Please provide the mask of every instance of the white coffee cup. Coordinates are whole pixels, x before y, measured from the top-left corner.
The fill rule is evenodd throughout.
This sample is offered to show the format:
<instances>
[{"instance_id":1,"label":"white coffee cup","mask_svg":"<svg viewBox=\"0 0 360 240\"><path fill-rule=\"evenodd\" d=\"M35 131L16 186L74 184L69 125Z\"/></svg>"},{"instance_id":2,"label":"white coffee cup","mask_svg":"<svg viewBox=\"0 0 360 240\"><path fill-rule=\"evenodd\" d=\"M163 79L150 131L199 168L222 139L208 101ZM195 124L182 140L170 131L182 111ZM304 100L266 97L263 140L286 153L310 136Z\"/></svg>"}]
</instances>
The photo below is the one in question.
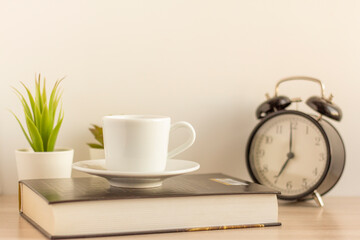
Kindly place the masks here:
<instances>
[{"instance_id":1,"label":"white coffee cup","mask_svg":"<svg viewBox=\"0 0 360 240\"><path fill-rule=\"evenodd\" d=\"M103 117L103 129L105 156L106 166L108 170L127 172L140 172L147 173L164 171L166 166L167 159L170 159L189 148L194 143L196 136L195 131L191 124L182 121L171 124L171 117L144 115L113 115ZM183 128L188 130L190 136L183 144L168 152L169 133L179 128Z\"/></svg>"}]
</instances>

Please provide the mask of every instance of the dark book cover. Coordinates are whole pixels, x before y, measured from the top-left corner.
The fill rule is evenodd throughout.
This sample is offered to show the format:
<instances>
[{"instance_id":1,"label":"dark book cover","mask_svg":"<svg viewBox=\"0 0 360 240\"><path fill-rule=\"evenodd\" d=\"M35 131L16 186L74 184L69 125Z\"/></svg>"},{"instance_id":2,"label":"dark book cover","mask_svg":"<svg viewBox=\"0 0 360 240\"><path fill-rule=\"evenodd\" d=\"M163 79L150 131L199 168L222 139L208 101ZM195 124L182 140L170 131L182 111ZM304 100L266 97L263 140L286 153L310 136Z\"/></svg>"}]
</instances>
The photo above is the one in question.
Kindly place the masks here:
<instances>
[{"instance_id":1,"label":"dark book cover","mask_svg":"<svg viewBox=\"0 0 360 240\"><path fill-rule=\"evenodd\" d=\"M275 195L279 193L264 186L242 180L222 174L218 173L214 174L205 174L183 175L167 179L163 183L162 187L143 189L117 188L110 185L106 179L98 177L75 178L59 179L47 179L25 180L20 181L19 186L19 196L20 214L23 217L47 237L51 239L94 237L115 236L141 234L150 234L176 232L186 232L216 230L277 226L282 224L278 222L270 222L254 224L239 224L214 226L185 228L181 227L162 229L145 230L134 231L104 232L96 234L53 235L24 213L23 214L21 204L22 198L21 194L23 185L25 185L47 203L53 206L57 204L75 202L114 200L131 199L162 198L173 198L224 195L270 194Z\"/></svg>"},{"instance_id":2,"label":"dark book cover","mask_svg":"<svg viewBox=\"0 0 360 240\"><path fill-rule=\"evenodd\" d=\"M162 187L143 189L119 188L110 186L107 180L99 177L78 178L56 179L47 179L25 180L19 181L28 187L38 194L50 204L66 202L103 200L124 199L147 198L179 197L217 195L246 194L277 194L279 193L262 185L256 184L218 173L214 174L204 174L184 175L171 178L164 181Z\"/></svg>"}]
</instances>

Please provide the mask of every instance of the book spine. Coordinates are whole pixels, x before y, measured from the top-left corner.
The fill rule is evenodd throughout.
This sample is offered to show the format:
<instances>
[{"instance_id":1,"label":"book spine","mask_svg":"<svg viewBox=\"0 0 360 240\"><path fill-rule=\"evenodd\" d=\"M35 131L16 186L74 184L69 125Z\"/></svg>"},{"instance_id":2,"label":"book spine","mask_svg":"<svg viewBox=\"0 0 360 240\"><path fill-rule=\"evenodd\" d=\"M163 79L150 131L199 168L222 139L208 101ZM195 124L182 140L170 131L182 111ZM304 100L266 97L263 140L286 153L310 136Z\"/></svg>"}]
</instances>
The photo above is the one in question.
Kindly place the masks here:
<instances>
[{"instance_id":1,"label":"book spine","mask_svg":"<svg viewBox=\"0 0 360 240\"><path fill-rule=\"evenodd\" d=\"M256 228L272 226L278 226L282 224L278 223L267 223L265 224L257 224L239 225L221 226L202 227L198 228L192 228L184 229L183 231L187 232L202 231L221 230L233 229L250 228Z\"/></svg>"},{"instance_id":2,"label":"book spine","mask_svg":"<svg viewBox=\"0 0 360 240\"><path fill-rule=\"evenodd\" d=\"M21 214L22 210L22 184L20 181L18 184L18 205L19 211Z\"/></svg>"},{"instance_id":3,"label":"book spine","mask_svg":"<svg viewBox=\"0 0 360 240\"><path fill-rule=\"evenodd\" d=\"M42 233L49 238L54 239L64 239L75 238L98 237L119 236L130 235L153 234L159 234L177 232L188 232L205 231L222 230L237 229L254 228L258 228L275 226L279 226L282 224L279 222L274 222L276 223L253 224L239 225L219 226L203 227L193 228L171 229L158 230L148 231L141 231L125 232L96 234L82 235L60 235L52 236L48 237L46 232Z\"/></svg>"}]
</instances>

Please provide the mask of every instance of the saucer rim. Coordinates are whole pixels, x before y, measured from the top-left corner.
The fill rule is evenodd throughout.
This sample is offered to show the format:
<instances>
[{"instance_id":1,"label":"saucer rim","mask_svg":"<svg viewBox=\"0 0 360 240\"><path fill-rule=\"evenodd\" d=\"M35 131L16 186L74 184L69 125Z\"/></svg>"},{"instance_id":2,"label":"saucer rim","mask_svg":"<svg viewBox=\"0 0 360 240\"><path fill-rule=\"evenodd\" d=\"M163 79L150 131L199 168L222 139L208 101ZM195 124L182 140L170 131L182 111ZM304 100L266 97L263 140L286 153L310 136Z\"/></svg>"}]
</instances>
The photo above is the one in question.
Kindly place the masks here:
<instances>
[{"instance_id":1,"label":"saucer rim","mask_svg":"<svg viewBox=\"0 0 360 240\"><path fill-rule=\"evenodd\" d=\"M168 159L168 164L172 162L188 162L194 165L188 168L184 168L177 170L171 170L167 171L165 170L161 172L142 173L138 172L126 172L110 170L104 169L106 170L95 169L82 166L78 166L81 164L92 163L97 163L103 166L105 165L105 159L95 159L93 160L84 160L76 162L72 164L72 168L79 171L94 175L101 176L114 177L112 178L136 177L141 178L148 177L152 178L153 177L164 177L184 174L198 170L200 168L200 164L194 161L177 159Z\"/></svg>"}]
</instances>

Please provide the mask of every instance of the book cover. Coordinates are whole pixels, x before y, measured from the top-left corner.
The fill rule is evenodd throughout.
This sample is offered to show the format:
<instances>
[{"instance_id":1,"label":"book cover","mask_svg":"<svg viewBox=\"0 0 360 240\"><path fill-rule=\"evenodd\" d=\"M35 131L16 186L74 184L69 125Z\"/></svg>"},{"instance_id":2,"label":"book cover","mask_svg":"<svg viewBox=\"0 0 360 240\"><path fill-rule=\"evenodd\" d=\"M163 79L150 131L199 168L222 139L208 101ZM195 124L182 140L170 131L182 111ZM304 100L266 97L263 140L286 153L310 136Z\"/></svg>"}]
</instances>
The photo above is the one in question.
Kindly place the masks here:
<instances>
[{"instance_id":1,"label":"book cover","mask_svg":"<svg viewBox=\"0 0 360 240\"><path fill-rule=\"evenodd\" d=\"M205 205L209 205L208 209L204 209L214 215L219 215L218 218L222 218L227 216L221 216L218 211L211 212L213 208L224 208L226 213L226 208L232 207L224 205L221 201L217 201L211 205L207 204L213 197L224 196L231 198L235 196L245 197L250 196L274 195L276 199L277 192L261 185L245 181L222 174L218 173L216 174L205 174L183 175L167 179L160 188L136 189L118 188L110 186L107 180L98 177L80 178L26 180L20 181L20 213L31 223L48 237L53 238L79 237L121 235L133 234L154 233L189 231L212 230L229 229L251 227L259 227L280 225L279 221L250 223L239 222L235 221L230 224L217 224L211 223L207 224L206 219L200 220L201 224L187 224L188 218L184 218L184 224L174 225L168 224L169 218L165 216L163 221L160 216L156 221L159 226L155 226L145 228L117 229L114 223L114 229L109 230L108 226L104 226L104 230L94 233L79 232L65 233L50 233L47 226L42 226L41 221L37 221L36 213L24 209L24 198L23 193L24 186L41 199L46 205L51 206L61 205L75 203L81 203L80 206L85 206L86 203L92 203L100 202L96 206L100 209L108 202L119 204L123 203L127 200L133 203L138 199L147 211L146 205L151 201L167 199L167 201L173 199L177 202L172 205L171 210L177 219L181 218L181 213L176 214L176 209L185 210L190 207L184 205L188 202L184 199L191 199L193 204L191 213L195 213L197 208L201 209ZM200 197L205 197L205 201L197 203ZM271 203L277 212L277 201L276 204ZM78 209L71 208L73 212ZM113 221L110 217L108 221ZM246 208L245 205L240 208ZM247 204L251 204L250 200ZM104 213L106 216L106 209Z\"/></svg>"},{"instance_id":2,"label":"book cover","mask_svg":"<svg viewBox=\"0 0 360 240\"><path fill-rule=\"evenodd\" d=\"M225 175L220 173L214 174L202 174L184 175L171 178L165 180L162 186L157 188L137 189L112 187L106 179L97 177L81 178L47 179L23 180L19 182L24 184L44 198L49 204L53 204L65 202L78 201L108 200L117 199L146 198L177 197L228 194L278 194L279 192L270 189L262 185L249 182Z\"/></svg>"}]
</instances>

